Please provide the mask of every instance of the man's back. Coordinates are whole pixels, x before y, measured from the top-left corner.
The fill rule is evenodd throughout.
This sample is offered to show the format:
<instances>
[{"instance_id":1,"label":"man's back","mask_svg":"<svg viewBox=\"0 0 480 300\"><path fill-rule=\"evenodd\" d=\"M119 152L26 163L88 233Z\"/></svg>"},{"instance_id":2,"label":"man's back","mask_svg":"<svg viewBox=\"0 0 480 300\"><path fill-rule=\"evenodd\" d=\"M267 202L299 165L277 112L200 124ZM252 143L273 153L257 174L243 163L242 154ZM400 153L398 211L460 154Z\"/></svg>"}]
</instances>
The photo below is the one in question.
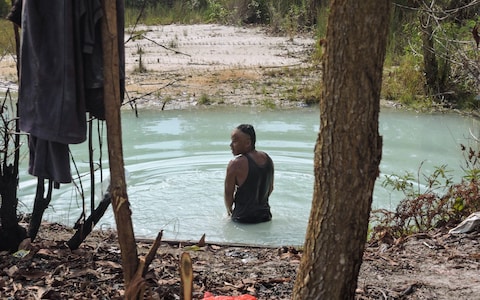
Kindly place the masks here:
<instances>
[{"instance_id":1,"label":"man's back","mask_svg":"<svg viewBox=\"0 0 480 300\"><path fill-rule=\"evenodd\" d=\"M255 151L256 155L246 154L244 156L248 161L248 174L244 182L238 186L235 196L235 208L232 214L232 218L234 221L246 223L257 223L271 220L271 216L270 207L268 202L270 193L273 188L273 163L269 156L263 152ZM259 164L256 162L260 160L264 164ZM255 158L259 159L256 161Z\"/></svg>"}]
</instances>

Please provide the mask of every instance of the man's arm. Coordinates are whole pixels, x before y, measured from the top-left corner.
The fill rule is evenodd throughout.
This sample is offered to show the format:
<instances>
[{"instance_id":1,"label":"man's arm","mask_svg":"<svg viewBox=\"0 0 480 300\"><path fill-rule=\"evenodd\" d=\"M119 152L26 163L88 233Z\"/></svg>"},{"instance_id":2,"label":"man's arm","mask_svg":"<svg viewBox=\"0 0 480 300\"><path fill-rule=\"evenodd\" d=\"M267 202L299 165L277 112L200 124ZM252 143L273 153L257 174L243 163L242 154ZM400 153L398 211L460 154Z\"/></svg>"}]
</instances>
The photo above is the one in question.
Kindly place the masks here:
<instances>
[{"instance_id":1,"label":"man's arm","mask_svg":"<svg viewBox=\"0 0 480 300\"><path fill-rule=\"evenodd\" d=\"M233 210L234 196L236 181L236 166L235 158L228 163L226 174L224 188L224 200L228 215L230 216L231 215Z\"/></svg>"},{"instance_id":2,"label":"man's arm","mask_svg":"<svg viewBox=\"0 0 480 300\"><path fill-rule=\"evenodd\" d=\"M268 193L269 197L272 192L274 188L274 173L275 173L274 171L275 167L274 169L274 164L270 157L267 158L270 160L270 161L272 165L272 174L270 188Z\"/></svg>"}]
</instances>

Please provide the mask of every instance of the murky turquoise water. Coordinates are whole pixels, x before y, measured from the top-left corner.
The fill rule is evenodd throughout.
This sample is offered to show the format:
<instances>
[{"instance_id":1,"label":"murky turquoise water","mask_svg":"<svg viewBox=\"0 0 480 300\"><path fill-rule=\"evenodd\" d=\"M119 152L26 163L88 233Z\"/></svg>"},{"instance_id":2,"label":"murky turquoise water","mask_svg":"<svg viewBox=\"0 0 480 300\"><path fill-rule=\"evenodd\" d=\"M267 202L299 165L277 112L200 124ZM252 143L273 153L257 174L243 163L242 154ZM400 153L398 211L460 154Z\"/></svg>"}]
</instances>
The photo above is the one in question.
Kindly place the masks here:
<instances>
[{"instance_id":1,"label":"murky turquoise water","mask_svg":"<svg viewBox=\"0 0 480 300\"><path fill-rule=\"evenodd\" d=\"M268 110L241 107L228 109L224 108L192 109L168 111L141 111L138 119L130 110L122 114L125 165L127 170L128 195L132 208L135 233L137 237L155 237L158 231L164 230L164 239L198 240L204 232L209 242L249 243L269 245L302 245L304 240L313 191L313 150L319 127L319 108L303 108L284 110ZM438 166L447 164L457 178L461 176L460 167L464 162L459 144L472 145L469 129L478 134L478 120L453 114L436 114L428 115L384 109L380 117L380 132L384 139L383 158L380 166L381 174L375 187L373 207L393 209L400 200L400 196L382 188L380 184L385 174L402 174L406 171L416 174L423 161L422 172L428 174ZM273 220L267 223L254 225L242 225L233 223L227 218L223 202L223 183L226 165L232 157L229 147L231 130L240 123L252 123L257 131L257 148L270 154L275 164L275 189L271 197ZM54 191L54 198L44 216L49 221L73 224L82 211L82 203L75 187L71 184ZM21 202L20 209L30 213L33 203L36 180L26 173L26 159L22 170L19 197ZM84 175L88 173L87 143L71 147L80 173ZM115 224L112 212L110 208L96 228L114 228ZM84 176L82 184L87 196L90 192L88 176ZM104 162L104 174L108 174L106 144L105 139Z\"/></svg>"}]
</instances>

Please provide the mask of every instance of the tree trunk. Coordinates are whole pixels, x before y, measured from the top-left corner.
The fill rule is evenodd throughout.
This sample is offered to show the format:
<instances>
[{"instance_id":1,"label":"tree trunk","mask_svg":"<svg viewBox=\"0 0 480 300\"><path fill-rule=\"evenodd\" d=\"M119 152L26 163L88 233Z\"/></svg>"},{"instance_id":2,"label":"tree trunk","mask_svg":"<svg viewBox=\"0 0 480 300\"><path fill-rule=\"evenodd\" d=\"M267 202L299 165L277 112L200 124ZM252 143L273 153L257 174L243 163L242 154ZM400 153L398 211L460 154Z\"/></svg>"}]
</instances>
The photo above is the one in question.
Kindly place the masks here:
<instances>
[{"instance_id":1,"label":"tree trunk","mask_svg":"<svg viewBox=\"0 0 480 300\"><path fill-rule=\"evenodd\" d=\"M304 251L293 293L293 299L354 299L356 286L366 240L373 191L381 156L382 140L378 132L379 104L383 63L385 55L390 8L390 1L364 0L339 0L331 2L327 31L327 40L323 81L324 86L320 104L320 130L316 144L314 156L314 169L315 175L314 192Z\"/></svg>"},{"instance_id":2,"label":"tree trunk","mask_svg":"<svg viewBox=\"0 0 480 300\"><path fill-rule=\"evenodd\" d=\"M17 250L19 245L27 236L27 232L23 227L18 224L17 213L18 200L17 193L19 173L20 140L19 129L18 106L15 109L16 118L13 123L8 119L4 120L2 117L2 135L4 148L0 150L4 152L1 157L0 168L0 225L0 251L8 250L13 252ZM18 26L14 21L13 26L16 54L19 58L20 39ZM10 97L8 92L4 99L0 105L0 111L6 110L7 96ZM17 8L16 15L20 16L20 10L18 6L21 2L16 4L15 0L11 0L12 7ZM9 148L12 137L10 132L15 132L13 139L13 150ZM18 76L19 65L19 61L17 58L16 67ZM13 164L8 162L13 152ZM10 124L14 124L14 128L10 128ZM13 101L10 101L10 105L14 106Z\"/></svg>"},{"instance_id":3,"label":"tree trunk","mask_svg":"<svg viewBox=\"0 0 480 300\"><path fill-rule=\"evenodd\" d=\"M18 167L16 168L12 165L1 164L0 171L0 219L1 223L0 230L0 251L8 251L13 252L17 251L19 245L27 236L26 230L18 224L17 215L17 209L18 201L17 197L18 177ZM7 160L6 156L1 159Z\"/></svg>"},{"instance_id":4,"label":"tree trunk","mask_svg":"<svg viewBox=\"0 0 480 300\"><path fill-rule=\"evenodd\" d=\"M34 205L31 218L29 224L28 231L28 235L33 243L40 228L43 217L44 212L48 207L52 197L53 181L48 179L48 187L47 194L48 195L44 196L45 190L45 179L41 178L37 178L37 184L36 193L34 201Z\"/></svg>"},{"instance_id":5,"label":"tree trunk","mask_svg":"<svg viewBox=\"0 0 480 300\"><path fill-rule=\"evenodd\" d=\"M111 200L116 222L119 242L121 253L123 273L126 289L128 289L130 282L136 271L139 263L133 229L130 206L128 199L126 187L123 155L121 126L120 115L120 85L119 62L118 40L117 23L117 0L103 0L104 12L102 29L104 69L104 90L105 112L106 123L110 173L111 181L110 186Z\"/></svg>"},{"instance_id":6,"label":"tree trunk","mask_svg":"<svg viewBox=\"0 0 480 300\"><path fill-rule=\"evenodd\" d=\"M434 39L432 22L435 21L427 15L423 15L420 19L421 24L422 28L421 32L423 45L422 46L424 62L424 69L426 82L425 91L427 95L434 95L440 93L439 77L438 66L434 45Z\"/></svg>"}]
</instances>

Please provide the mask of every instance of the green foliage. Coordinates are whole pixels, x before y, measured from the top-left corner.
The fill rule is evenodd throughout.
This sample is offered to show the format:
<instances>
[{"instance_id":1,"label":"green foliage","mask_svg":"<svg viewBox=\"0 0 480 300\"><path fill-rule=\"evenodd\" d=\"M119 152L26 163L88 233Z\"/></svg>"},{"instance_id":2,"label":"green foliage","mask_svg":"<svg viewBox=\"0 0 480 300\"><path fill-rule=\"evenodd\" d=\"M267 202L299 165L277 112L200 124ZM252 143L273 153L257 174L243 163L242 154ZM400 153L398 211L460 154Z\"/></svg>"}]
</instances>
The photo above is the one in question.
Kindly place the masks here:
<instances>
[{"instance_id":1,"label":"green foliage","mask_svg":"<svg viewBox=\"0 0 480 300\"><path fill-rule=\"evenodd\" d=\"M299 27L302 25L302 20L305 16L306 11L303 7L295 5L291 5L288 10L284 21L284 27L288 35L292 38L300 29Z\"/></svg>"},{"instance_id":2,"label":"green foliage","mask_svg":"<svg viewBox=\"0 0 480 300\"><path fill-rule=\"evenodd\" d=\"M13 26L12 22L11 22L7 20L0 19L0 56L9 54L10 55L15 54L15 40Z\"/></svg>"},{"instance_id":3,"label":"green foliage","mask_svg":"<svg viewBox=\"0 0 480 300\"><path fill-rule=\"evenodd\" d=\"M416 109L425 110L444 106L472 110L479 109L480 101L476 101L476 95L480 94L480 65L478 65L478 51L474 46L471 30L480 20L477 14L480 5L468 6L456 9L459 4L451 1L434 3L434 9L430 12L423 9L411 9L412 2L408 0L396 0L391 17L384 76L382 84L382 98L399 102L405 106ZM286 34L292 38L300 32L314 30L317 40L326 36L329 1L295 0L126 0L125 18L127 27L134 25L137 21L143 24L152 25L177 23L190 24L194 23L247 24L267 24L272 32ZM425 20L428 13L445 13L434 20L434 50L438 65L436 77L438 81L438 89L434 90L427 87L423 57L423 48L421 20ZM8 21L0 20L0 53L15 53L12 25ZM297 94L307 102L315 102L321 89L317 87L299 88ZM310 59L319 64L323 58L323 49L317 43ZM8 0L0 0L0 11L5 15L10 6ZM175 48L175 40L171 40L170 47Z\"/></svg>"},{"instance_id":4,"label":"green foliage","mask_svg":"<svg viewBox=\"0 0 480 300\"><path fill-rule=\"evenodd\" d=\"M384 68L385 70L382 85L382 98L389 100L397 101L407 106L412 106L421 104L421 106L428 106L429 101L424 93L425 79L423 75L423 65L420 57L410 53L406 53L403 57L399 58L400 62L398 66Z\"/></svg>"},{"instance_id":5,"label":"green foliage","mask_svg":"<svg viewBox=\"0 0 480 300\"><path fill-rule=\"evenodd\" d=\"M274 109L276 107L275 103L272 99L268 98L264 99L263 98L262 104L264 107L270 109Z\"/></svg>"},{"instance_id":6,"label":"green foliage","mask_svg":"<svg viewBox=\"0 0 480 300\"><path fill-rule=\"evenodd\" d=\"M411 1L396 0L392 16L385 65L387 70L385 79L383 96L387 99L396 100L407 106L426 108L451 107L473 109L477 109L477 104L474 100L475 95L480 93L479 82L480 68L477 63L478 57L478 51L472 47L474 43L471 30L480 20L475 12L480 8L480 4L465 5L461 2L437 2L431 1L415 3L418 7L413 9ZM402 64L411 60L411 56L417 57L414 65L421 77L425 77L421 85L418 76L412 77L413 86L407 86L402 78L404 73L414 75L405 68L399 72L389 72L393 69L402 68ZM433 41L432 46L425 44L426 40ZM430 59L424 61L426 54Z\"/></svg>"},{"instance_id":7,"label":"green foliage","mask_svg":"<svg viewBox=\"0 0 480 300\"><path fill-rule=\"evenodd\" d=\"M126 26L133 26L137 21L142 24L149 25L169 24L176 23L191 24L204 22L204 13L205 9L204 5L204 1L194 0L189 1L147 1L144 8L143 5L143 1L134 1L134 5L129 5L126 2L125 15L125 22Z\"/></svg>"},{"instance_id":8,"label":"green foliage","mask_svg":"<svg viewBox=\"0 0 480 300\"><path fill-rule=\"evenodd\" d=\"M289 33L293 33L304 30L308 27L313 25L312 16L315 16L325 9L318 9L318 11L310 11L309 6L315 0L284 0L280 1L270 0L184 0L178 1L156 0L130 0L126 2L126 22L127 26L133 25L137 21L139 13L141 13L139 20L142 24L150 25L155 24L188 23L208 23L231 24L261 24L270 25L274 31Z\"/></svg>"},{"instance_id":9,"label":"green foliage","mask_svg":"<svg viewBox=\"0 0 480 300\"><path fill-rule=\"evenodd\" d=\"M230 13L224 3L223 4L221 0L207 0L208 2L208 7L206 11L206 15L207 17L206 21L210 23L217 22L215 23L227 24L229 19L230 19Z\"/></svg>"},{"instance_id":10,"label":"green foliage","mask_svg":"<svg viewBox=\"0 0 480 300\"><path fill-rule=\"evenodd\" d=\"M1 19L4 19L6 17L10 10L11 5L11 1L5 0L0 0L0 13Z\"/></svg>"},{"instance_id":11,"label":"green foliage","mask_svg":"<svg viewBox=\"0 0 480 300\"><path fill-rule=\"evenodd\" d=\"M198 104L203 105L209 105L211 104L211 100L209 96L206 94L202 94L199 99Z\"/></svg>"},{"instance_id":12,"label":"green foliage","mask_svg":"<svg viewBox=\"0 0 480 300\"><path fill-rule=\"evenodd\" d=\"M316 20L317 18L317 22L315 27L316 35L318 39L321 39L326 37L327 29L327 24L329 11L328 8L318 9Z\"/></svg>"},{"instance_id":13,"label":"green foliage","mask_svg":"<svg viewBox=\"0 0 480 300\"><path fill-rule=\"evenodd\" d=\"M269 1L263 0L207 0L206 17L206 22L226 24L269 24L270 16L267 3Z\"/></svg>"},{"instance_id":14,"label":"green foliage","mask_svg":"<svg viewBox=\"0 0 480 300\"><path fill-rule=\"evenodd\" d=\"M386 176L381 186L388 187L395 191L401 191L405 197L399 204L394 212L386 210L377 210L372 212L372 220L375 224L370 233L373 240L382 240L386 242L401 238L413 233L425 232L433 228L449 223L458 223L465 217L476 211L480 210L480 153L471 148L467 149L462 145L466 166L464 170L465 175L460 183L454 183L445 165L437 167L431 175L423 175L423 181L420 180L420 171L417 177L408 172L402 176L394 175Z\"/></svg>"}]
</instances>

